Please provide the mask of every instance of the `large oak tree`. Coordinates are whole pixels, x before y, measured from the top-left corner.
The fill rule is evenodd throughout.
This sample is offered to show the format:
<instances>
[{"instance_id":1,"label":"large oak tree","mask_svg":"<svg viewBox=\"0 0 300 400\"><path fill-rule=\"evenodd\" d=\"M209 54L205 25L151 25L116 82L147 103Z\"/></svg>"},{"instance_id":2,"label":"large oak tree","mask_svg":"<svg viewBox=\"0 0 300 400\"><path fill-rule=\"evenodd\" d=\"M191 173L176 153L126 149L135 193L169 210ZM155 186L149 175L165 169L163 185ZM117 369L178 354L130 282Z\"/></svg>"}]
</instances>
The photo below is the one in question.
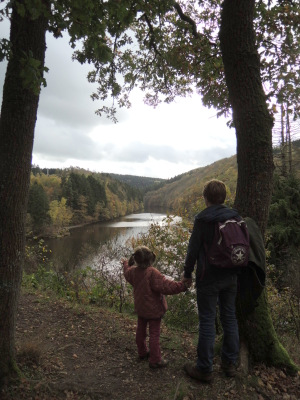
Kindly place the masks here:
<instances>
[{"instance_id":1,"label":"large oak tree","mask_svg":"<svg viewBox=\"0 0 300 400\"><path fill-rule=\"evenodd\" d=\"M82 63L87 61L95 67L88 79L99 83L99 89L93 98L104 100L110 95L122 106L129 105L128 93L137 86L146 91L146 101L155 106L162 96L167 102L196 90L200 93L205 105L215 107L221 115L232 111L232 119L237 135L238 175L236 204L243 214L255 218L263 232L266 226L272 185L272 121L262 83L268 81L269 97L284 101L293 97L299 78L298 71L293 69L294 43L299 20L299 12L293 1L281 1L272 8L270 2L257 2L250 0L224 0L221 14L221 1L211 0L194 1L126 0L119 1L67 0L11 0L4 10L11 22L10 42L2 41L0 55L9 57L4 86L0 123L0 314L0 377L9 376L16 370L14 341L15 319L22 272L25 242L24 227L28 195L32 151L40 88L44 81L45 34L48 29L58 38L64 29L69 33L71 46L75 49L74 58ZM260 340L262 352L257 360L296 369L279 345L270 352L270 341ZM272 31L281 45L275 44L282 52L273 53L268 34ZM268 316L267 304L264 297L259 308L264 316ZM111 118L115 118L115 109L104 107L97 112L107 112ZM277 340L270 319L266 332ZM253 336L262 336L260 330L252 329ZM285 71L280 69L281 60L285 60ZM258 318L250 326L261 324L262 320ZM297 116L297 106L290 110ZM285 40L289 40L289 46L284 46ZM80 48L74 48L80 40ZM288 24L289 30L281 29ZM249 348L255 353L255 346ZM288 91L287 82L291 85Z\"/></svg>"},{"instance_id":2,"label":"large oak tree","mask_svg":"<svg viewBox=\"0 0 300 400\"><path fill-rule=\"evenodd\" d=\"M225 71L225 75L237 138L237 153L238 175L235 204L241 215L249 216L256 221L262 232L264 232L267 224L272 193L273 173L272 135L273 119L268 109L260 75L261 66L255 39L254 25L253 25L255 5L254 1L225 0L222 7L220 36L221 48ZM239 315L239 324L243 341L245 340L253 360L287 368L290 372L294 372L296 368L285 351L280 344L274 329L269 313L265 290L258 299L258 307L248 315Z\"/></svg>"}]
</instances>

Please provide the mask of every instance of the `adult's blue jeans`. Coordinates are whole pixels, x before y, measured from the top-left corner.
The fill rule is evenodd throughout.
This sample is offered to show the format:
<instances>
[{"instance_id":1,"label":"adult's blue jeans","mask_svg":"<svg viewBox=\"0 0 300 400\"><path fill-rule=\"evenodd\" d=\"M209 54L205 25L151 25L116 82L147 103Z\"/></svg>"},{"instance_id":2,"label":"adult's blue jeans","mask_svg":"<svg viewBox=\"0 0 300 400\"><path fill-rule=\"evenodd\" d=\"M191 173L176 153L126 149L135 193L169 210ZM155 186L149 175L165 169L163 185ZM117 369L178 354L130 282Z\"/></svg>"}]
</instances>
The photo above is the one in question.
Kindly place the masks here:
<instances>
[{"instance_id":1,"label":"adult's blue jeans","mask_svg":"<svg viewBox=\"0 0 300 400\"><path fill-rule=\"evenodd\" d=\"M213 368L214 347L215 337L215 327L216 309L218 303L219 305L221 322L223 329L223 340L221 356L222 360L226 362L236 363L238 358L239 350L239 336L235 308L235 304L237 289L237 278L236 274L230 274L225 277L208 284L202 283L197 288L197 299L199 319L199 337L197 351L198 358L196 366L204 372L210 372Z\"/></svg>"}]
</instances>

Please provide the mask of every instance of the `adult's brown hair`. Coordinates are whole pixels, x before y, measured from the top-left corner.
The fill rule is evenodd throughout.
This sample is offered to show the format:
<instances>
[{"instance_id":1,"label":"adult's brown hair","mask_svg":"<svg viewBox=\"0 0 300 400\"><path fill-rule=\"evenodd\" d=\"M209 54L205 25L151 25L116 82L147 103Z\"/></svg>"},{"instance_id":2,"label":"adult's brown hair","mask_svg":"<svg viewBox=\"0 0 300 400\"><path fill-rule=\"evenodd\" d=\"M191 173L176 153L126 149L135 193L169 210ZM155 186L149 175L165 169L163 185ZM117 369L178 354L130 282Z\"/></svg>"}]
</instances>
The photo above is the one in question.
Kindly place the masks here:
<instances>
[{"instance_id":1,"label":"adult's brown hair","mask_svg":"<svg viewBox=\"0 0 300 400\"><path fill-rule=\"evenodd\" d=\"M222 181L214 179L209 181L204 185L203 194L204 198L212 205L219 204L223 204L226 198L226 187L225 185Z\"/></svg>"}]
</instances>

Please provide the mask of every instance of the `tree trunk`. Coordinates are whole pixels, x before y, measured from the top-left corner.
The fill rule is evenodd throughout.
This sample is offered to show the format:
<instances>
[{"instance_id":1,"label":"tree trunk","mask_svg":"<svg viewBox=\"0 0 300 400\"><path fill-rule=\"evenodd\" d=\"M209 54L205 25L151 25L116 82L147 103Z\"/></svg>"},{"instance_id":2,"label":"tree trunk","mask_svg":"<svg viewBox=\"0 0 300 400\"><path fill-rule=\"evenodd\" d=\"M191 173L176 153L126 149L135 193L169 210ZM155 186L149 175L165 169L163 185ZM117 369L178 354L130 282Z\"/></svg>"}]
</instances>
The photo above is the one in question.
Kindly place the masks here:
<instances>
[{"instance_id":1,"label":"tree trunk","mask_svg":"<svg viewBox=\"0 0 300 400\"><path fill-rule=\"evenodd\" d=\"M260 77L260 62L255 43L255 35L253 29L254 0L241 1L237 0L224 0L220 33L221 47L229 96L233 112L233 120L236 127L238 174L236 200L235 204L242 215L252 217L263 232L266 227L272 190L273 161L272 148L272 134L273 120L268 111Z\"/></svg>"},{"instance_id":2,"label":"tree trunk","mask_svg":"<svg viewBox=\"0 0 300 400\"><path fill-rule=\"evenodd\" d=\"M27 15L22 17L13 9L11 19L10 39L12 46L12 52L8 64L4 84L0 123L0 205L0 341L0 379L7 377L17 371L15 359L15 344L14 337L17 306L22 274L25 244L25 233L24 229L28 196L30 179L31 162L34 133L39 97L29 89L24 89L20 73L22 69L21 59L26 54L40 61L43 67L46 47L45 40L47 21L43 16L33 20ZM24 0L18 2L25 4Z\"/></svg>"},{"instance_id":3,"label":"tree trunk","mask_svg":"<svg viewBox=\"0 0 300 400\"><path fill-rule=\"evenodd\" d=\"M282 176L286 177L287 175L286 155L286 145L285 134L284 115L284 108L282 103L281 105L281 141L280 145L281 159L281 166Z\"/></svg>"},{"instance_id":4,"label":"tree trunk","mask_svg":"<svg viewBox=\"0 0 300 400\"><path fill-rule=\"evenodd\" d=\"M236 129L238 174L235 206L242 216L253 218L264 234L267 223L272 191L273 166L272 143L272 134L273 120L268 110L260 76L260 61L255 42L255 33L253 29L253 23L255 0L224 0L222 8L220 34L221 49L230 101L233 113L233 121ZM258 300L258 306L253 313L246 318L238 317L242 340L246 340L252 360L267 363L271 365L287 367L291 371L295 371L296 368L278 341L269 312L265 290Z\"/></svg>"},{"instance_id":5,"label":"tree trunk","mask_svg":"<svg viewBox=\"0 0 300 400\"><path fill-rule=\"evenodd\" d=\"M289 175L292 175L293 171L292 162L292 146L291 129L289 116L288 109L288 105L287 103L286 121L286 133L288 144L288 151L289 169Z\"/></svg>"}]
</instances>

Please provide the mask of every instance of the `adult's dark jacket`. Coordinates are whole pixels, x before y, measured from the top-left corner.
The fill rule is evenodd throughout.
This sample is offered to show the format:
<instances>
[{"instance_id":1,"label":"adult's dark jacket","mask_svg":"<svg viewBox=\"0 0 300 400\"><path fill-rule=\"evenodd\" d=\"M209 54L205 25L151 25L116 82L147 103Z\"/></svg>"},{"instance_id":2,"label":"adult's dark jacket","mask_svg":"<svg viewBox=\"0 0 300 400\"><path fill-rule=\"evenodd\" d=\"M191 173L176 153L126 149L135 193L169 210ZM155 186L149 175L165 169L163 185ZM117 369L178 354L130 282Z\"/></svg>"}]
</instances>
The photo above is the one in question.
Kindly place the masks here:
<instances>
[{"instance_id":1,"label":"adult's dark jacket","mask_svg":"<svg viewBox=\"0 0 300 400\"><path fill-rule=\"evenodd\" d=\"M228 219L233 218L241 219L237 211L237 210L229 208L224 205L213 205L208 207L195 216L193 230L190 238L185 262L184 275L186 278L190 278L196 263L196 286L200 286L203 284L207 284L216 280L224 278L228 275L236 273L236 269L222 269L207 263L205 256L205 243L208 249L213 241L215 230L215 222L222 222Z\"/></svg>"}]
</instances>

